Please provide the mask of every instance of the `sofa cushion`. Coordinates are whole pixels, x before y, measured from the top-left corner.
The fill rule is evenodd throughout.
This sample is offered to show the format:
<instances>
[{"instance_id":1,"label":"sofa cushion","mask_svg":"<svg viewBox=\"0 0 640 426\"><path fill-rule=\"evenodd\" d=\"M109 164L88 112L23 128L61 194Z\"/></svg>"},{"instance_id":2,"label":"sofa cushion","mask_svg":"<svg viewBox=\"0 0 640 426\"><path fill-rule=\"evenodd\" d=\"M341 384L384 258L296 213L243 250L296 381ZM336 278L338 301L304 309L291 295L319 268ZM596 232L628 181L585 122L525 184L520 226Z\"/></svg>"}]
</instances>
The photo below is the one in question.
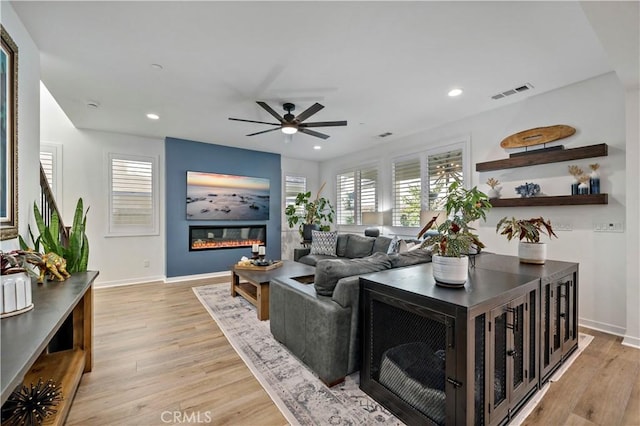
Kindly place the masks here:
<instances>
[{"instance_id":1,"label":"sofa cushion","mask_svg":"<svg viewBox=\"0 0 640 426\"><path fill-rule=\"evenodd\" d=\"M426 263L431 261L431 251L424 249L416 249L408 252L393 254L388 255L392 265L392 268L402 267L414 265L422 263Z\"/></svg>"},{"instance_id":2,"label":"sofa cushion","mask_svg":"<svg viewBox=\"0 0 640 426\"><path fill-rule=\"evenodd\" d=\"M314 286L318 295L328 296L332 296L334 290L338 281L342 278L374 272L376 272L391 268L391 262L388 256L384 253L376 253L372 255L364 258L344 259L325 259L317 262Z\"/></svg>"},{"instance_id":3,"label":"sofa cushion","mask_svg":"<svg viewBox=\"0 0 640 426\"><path fill-rule=\"evenodd\" d=\"M345 252L345 257L352 259L357 258L362 258L368 256L372 253L373 246L375 242L376 238L372 237L368 237L352 234L349 237L347 246Z\"/></svg>"},{"instance_id":4,"label":"sofa cushion","mask_svg":"<svg viewBox=\"0 0 640 426\"><path fill-rule=\"evenodd\" d=\"M376 239L373 246L372 253L376 253L379 252L383 253L387 253L389 247L391 243L392 239L387 237L381 236L380 236L376 238Z\"/></svg>"},{"instance_id":5,"label":"sofa cushion","mask_svg":"<svg viewBox=\"0 0 640 426\"><path fill-rule=\"evenodd\" d=\"M323 255L309 254L299 258L297 261L311 266L316 266L317 262L321 260L328 259L336 259L336 255Z\"/></svg>"},{"instance_id":6,"label":"sofa cushion","mask_svg":"<svg viewBox=\"0 0 640 426\"><path fill-rule=\"evenodd\" d=\"M323 255L336 256L337 232L335 231L331 232L327 232L312 230L312 238L311 249L310 254Z\"/></svg>"},{"instance_id":7,"label":"sofa cushion","mask_svg":"<svg viewBox=\"0 0 640 426\"><path fill-rule=\"evenodd\" d=\"M340 234L337 236L336 255L339 257L345 257L346 250L350 234Z\"/></svg>"}]
</instances>

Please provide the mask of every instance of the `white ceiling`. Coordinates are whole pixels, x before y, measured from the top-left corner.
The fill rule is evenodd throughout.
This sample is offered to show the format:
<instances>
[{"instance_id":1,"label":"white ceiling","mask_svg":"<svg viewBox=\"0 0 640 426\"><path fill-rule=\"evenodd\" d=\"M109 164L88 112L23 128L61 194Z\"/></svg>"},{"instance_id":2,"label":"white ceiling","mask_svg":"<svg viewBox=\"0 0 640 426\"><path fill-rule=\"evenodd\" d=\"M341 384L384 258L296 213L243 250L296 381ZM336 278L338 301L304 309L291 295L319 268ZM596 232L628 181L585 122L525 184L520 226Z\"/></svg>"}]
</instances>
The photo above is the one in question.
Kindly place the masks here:
<instances>
[{"instance_id":1,"label":"white ceiling","mask_svg":"<svg viewBox=\"0 0 640 426\"><path fill-rule=\"evenodd\" d=\"M41 52L41 79L76 127L162 138L167 136L278 153L295 158L327 160L468 116L612 71L608 58L578 2L189 2L80 2L30 1L11 3ZM282 102L294 102L297 114L317 101L326 107L306 121L348 120L348 126L316 129L332 136L325 141L303 134L295 134L288 145L279 131L251 137L244 135L269 128L263 125L229 121L228 117L274 122L271 116L255 104L256 99L266 101L280 113ZM535 89L499 100L490 99L492 95L521 85L530 82ZM462 96L450 99L446 93L455 86L465 89ZM152 111L162 118L153 122L144 116ZM100 102L97 110L86 107L88 101ZM163 71L155 71L150 64L162 64ZM392 131L391 136L383 139L376 135ZM313 145L322 145L321 151L312 150Z\"/></svg>"}]
</instances>

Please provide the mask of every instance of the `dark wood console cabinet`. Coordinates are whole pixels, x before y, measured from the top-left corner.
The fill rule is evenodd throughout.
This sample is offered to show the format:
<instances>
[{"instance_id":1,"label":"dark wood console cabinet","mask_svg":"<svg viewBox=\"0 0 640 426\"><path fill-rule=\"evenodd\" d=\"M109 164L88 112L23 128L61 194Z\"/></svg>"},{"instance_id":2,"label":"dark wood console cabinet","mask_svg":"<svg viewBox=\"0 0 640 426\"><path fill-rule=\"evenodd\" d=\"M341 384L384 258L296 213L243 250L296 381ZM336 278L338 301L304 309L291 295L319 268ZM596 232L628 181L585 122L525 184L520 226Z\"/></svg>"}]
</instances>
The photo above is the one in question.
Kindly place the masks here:
<instances>
[{"instance_id":1,"label":"dark wood console cabinet","mask_svg":"<svg viewBox=\"0 0 640 426\"><path fill-rule=\"evenodd\" d=\"M56 407L57 412L54 416L46 418L45 425L63 425L82 375L92 370L93 300L92 284L98 275L96 271L75 273L63 282L48 282L44 284L37 284L32 280L32 296L34 307L31 311L16 316L5 318L0 321L1 355L1 400L3 405L16 387L23 383L28 384L37 382L41 376L44 382L50 378L61 384L63 399ZM58 350L53 347L63 348Z\"/></svg>"},{"instance_id":2,"label":"dark wood console cabinet","mask_svg":"<svg viewBox=\"0 0 640 426\"><path fill-rule=\"evenodd\" d=\"M361 388L408 424L454 424L495 425L507 423L577 346L577 264L550 261L544 266L520 264L517 257L482 253L476 257L475 267L470 269L467 283L463 289L452 289L436 286L432 276L431 263L370 274L361 278L361 308L363 355L360 377Z\"/></svg>"}]
</instances>

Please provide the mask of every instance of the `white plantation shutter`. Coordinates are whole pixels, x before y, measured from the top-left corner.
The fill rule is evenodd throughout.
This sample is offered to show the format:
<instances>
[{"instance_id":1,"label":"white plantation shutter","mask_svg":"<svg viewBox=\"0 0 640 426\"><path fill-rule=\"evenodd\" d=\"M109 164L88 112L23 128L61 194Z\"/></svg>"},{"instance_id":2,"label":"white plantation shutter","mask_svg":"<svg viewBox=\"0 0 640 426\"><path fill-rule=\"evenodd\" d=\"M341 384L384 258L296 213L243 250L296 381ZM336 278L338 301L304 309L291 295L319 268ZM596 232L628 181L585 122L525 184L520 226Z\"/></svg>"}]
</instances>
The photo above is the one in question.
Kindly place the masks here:
<instances>
[{"instance_id":1,"label":"white plantation shutter","mask_svg":"<svg viewBox=\"0 0 640 426\"><path fill-rule=\"evenodd\" d=\"M337 199L336 214L337 224L342 225L351 225L355 224L355 206L356 202L355 185L355 172L350 172L337 175Z\"/></svg>"},{"instance_id":2,"label":"white plantation shutter","mask_svg":"<svg viewBox=\"0 0 640 426\"><path fill-rule=\"evenodd\" d=\"M306 177L302 176L290 176L286 175L285 178L285 207L295 204L296 197L298 193L304 193L307 191L306 186ZM298 206L297 210L297 214L302 215L304 214L304 210L303 206Z\"/></svg>"},{"instance_id":3,"label":"white plantation shutter","mask_svg":"<svg viewBox=\"0 0 640 426\"><path fill-rule=\"evenodd\" d=\"M49 185L53 191L54 185L54 177L53 179L54 172L54 153L49 151L40 151L40 162L46 176Z\"/></svg>"},{"instance_id":4,"label":"white plantation shutter","mask_svg":"<svg viewBox=\"0 0 640 426\"><path fill-rule=\"evenodd\" d=\"M397 161L393 163L392 173L393 201L392 216L393 226L402 226L415 227L419 226L420 222L421 190L421 179L420 160L417 158L401 161Z\"/></svg>"},{"instance_id":5,"label":"white plantation shutter","mask_svg":"<svg viewBox=\"0 0 640 426\"><path fill-rule=\"evenodd\" d=\"M156 162L154 158L135 157L112 154L110 158L110 194L109 229L110 233L130 235L145 235L158 233L157 208Z\"/></svg>"},{"instance_id":6,"label":"white plantation shutter","mask_svg":"<svg viewBox=\"0 0 640 426\"><path fill-rule=\"evenodd\" d=\"M362 212L377 212L377 202L378 172L377 168L370 168L368 169L364 169L359 171L359 213L359 219L358 223L362 225Z\"/></svg>"},{"instance_id":7,"label":"white plantation shutter","mask_svg":"<svg viewBox=\"0 0 640 426\"><path fill-rule=\"evenodd\" d=\"M445 199L448 188L454 181L464 185L463 166L463 149L459 149L437 154L427 155L427 169L428 191L429 196L428 205L428 210L432 211L437 210L444 210Z\"/></svg>"}]
</instances>

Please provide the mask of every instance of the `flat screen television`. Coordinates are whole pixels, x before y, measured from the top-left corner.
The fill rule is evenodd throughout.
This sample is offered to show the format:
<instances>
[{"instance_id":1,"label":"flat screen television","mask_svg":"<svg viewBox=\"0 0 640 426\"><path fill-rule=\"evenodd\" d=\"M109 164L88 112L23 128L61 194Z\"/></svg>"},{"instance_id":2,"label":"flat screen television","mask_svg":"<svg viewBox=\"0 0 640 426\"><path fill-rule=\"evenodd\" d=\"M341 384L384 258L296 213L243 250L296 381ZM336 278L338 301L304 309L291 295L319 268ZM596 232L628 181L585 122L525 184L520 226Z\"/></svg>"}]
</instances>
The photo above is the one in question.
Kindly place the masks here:
<instances>
[{"instance_id":1,"label":"flat screen television","mask_svg":"<svg viewBox=\"0 0 640 426\"><path fill-rule=\"evenodd\" d=\"M192 171L187 171L186 218L190 220L241 220L245 221L269 219L270 185L269 179L264 178Z\"/></svg>"}]
</instances>

